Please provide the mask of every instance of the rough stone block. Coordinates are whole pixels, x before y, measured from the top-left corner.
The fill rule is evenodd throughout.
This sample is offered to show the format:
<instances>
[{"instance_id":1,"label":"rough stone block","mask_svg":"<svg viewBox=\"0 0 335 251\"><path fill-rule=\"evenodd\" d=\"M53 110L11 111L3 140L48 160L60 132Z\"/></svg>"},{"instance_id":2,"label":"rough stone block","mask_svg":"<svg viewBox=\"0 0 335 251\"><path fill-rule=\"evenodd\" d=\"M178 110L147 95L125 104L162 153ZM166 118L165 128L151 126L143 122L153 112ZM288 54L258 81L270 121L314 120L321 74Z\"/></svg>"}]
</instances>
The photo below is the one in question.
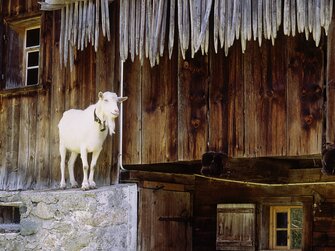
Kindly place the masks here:
<instances>
[{"instance_id":1,"label":"rough stone block","mask_svg":"<svg viewBox=\"0 0 335 251\"><path fill-rule=\"evenodd\" d=\"M137 186L134 184L119 184L119 185L104 187L95 190L83 191L78 189L60 190L38 191L10 192L0 192L0 201L5 201L9 203L15 203L19 202L21 215L21 229L20 233L15 233L0 234L0 250L21 250L21 246L28 250L114 250L121 251L136 250L137 234Z\"/></svg>"}]
</instances>

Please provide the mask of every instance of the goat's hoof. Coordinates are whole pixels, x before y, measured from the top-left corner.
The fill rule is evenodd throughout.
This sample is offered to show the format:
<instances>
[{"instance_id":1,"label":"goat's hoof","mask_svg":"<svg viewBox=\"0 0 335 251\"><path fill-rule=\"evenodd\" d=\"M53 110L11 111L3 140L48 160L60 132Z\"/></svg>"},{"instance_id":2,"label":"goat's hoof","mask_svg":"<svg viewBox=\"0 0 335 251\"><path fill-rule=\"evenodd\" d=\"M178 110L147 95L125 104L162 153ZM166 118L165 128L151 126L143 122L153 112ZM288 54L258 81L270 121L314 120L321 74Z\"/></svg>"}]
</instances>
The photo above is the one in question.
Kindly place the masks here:
<instances>
[{"instance_id":1,"label":"goat's hoof","mask_svg":"<svg viewBox=\"0 0 335 251\"><path fill-rule=\"evenodd\" d=\"M80 188L84 191L86 191L90 189L88 186L83 186Z\"/></svg>"},{"instance_id":2,"label":"goat's hoof","mask_svg":"<svg viewBox=\"0 0 335 251\"><path fill-rule=\"evenodd\" d=\"M94 181L90 181L89 184L90 189L96 189L96 183Z\"/></svg>"},{"instance_id":3,"label":"goat's hoof","mask_svg":"<svg viewBox=\"0 0 335 251\"><path fill-rule=\"evenodd\" d=\"M66 183L61 183L60 185L60 189L65 190L66 188Z\"/></svg>"},{"instance_id":4,"label":"goat's hoof","mask_svg":"<svg viewBox=\"0 0 335 251\"><path fill-rule=\"evenodd\" d=\"M82 186L81 188L84 192L85 191L90 189L89 183L87 182L83 183L82 182Z\"/></svg>"},{"instance_id":5,"label":"goat's hoof","mask_svg":"<svg viewBox=\"0 0 335 251\"><path fill-rule=\"evenodd\" d=\"M77 182L73 182L72 184L71 182L71 187L74 188L78 188L79 187Z\"/></svg>"}]
</instances>

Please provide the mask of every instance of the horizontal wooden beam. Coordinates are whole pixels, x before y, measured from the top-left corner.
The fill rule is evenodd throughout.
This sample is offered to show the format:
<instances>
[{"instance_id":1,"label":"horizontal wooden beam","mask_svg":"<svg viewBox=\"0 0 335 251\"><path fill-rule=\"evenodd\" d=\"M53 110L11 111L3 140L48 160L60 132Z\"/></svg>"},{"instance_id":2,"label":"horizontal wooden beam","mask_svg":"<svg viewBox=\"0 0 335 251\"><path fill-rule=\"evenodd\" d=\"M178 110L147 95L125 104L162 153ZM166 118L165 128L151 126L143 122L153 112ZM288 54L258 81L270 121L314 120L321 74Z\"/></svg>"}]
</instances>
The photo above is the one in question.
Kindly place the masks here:
<instances>
[{"instance_id":1,"label":"horizontal wooden beam","mask_svg":"<svg viewBox=\"0 0 335 251\"><path fill-rule=\"evenodd\" d=\"M194 175L177 174L171 173L150 172L142 171L129 171L127 172L122 172L121 175L121 180L124 181L150 181L163 182L181 184L190 185L194 185L194 179L195 181Z\"/></svg>"}]
</instances>

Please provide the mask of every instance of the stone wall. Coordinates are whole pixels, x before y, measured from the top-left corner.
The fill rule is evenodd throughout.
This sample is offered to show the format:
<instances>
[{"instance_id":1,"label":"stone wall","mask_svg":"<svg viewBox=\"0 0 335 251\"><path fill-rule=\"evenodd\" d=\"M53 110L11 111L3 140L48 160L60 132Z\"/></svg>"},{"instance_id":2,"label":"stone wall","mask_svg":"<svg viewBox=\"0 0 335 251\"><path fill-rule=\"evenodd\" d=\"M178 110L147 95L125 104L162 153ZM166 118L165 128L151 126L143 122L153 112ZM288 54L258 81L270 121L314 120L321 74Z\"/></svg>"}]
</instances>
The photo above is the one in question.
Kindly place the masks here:
<instances>
[{"instance_id":1,"label":"stone wall","mask_svg":"<svg viewBox=\"0 0 335 251\"><path fill-rule=\"evenodd\" d=\"M81 250L107 250L109 251L136 250L137 228L137 186L134 184L121 184L119 185L104 187L95 190L83 191L77 189L61 190L39 191L9 192L0 192L0 205L10 205L19 206L21 215L20 222L20 231L17 233L4 233L0 234L0 250L68 250L72 251Z\"/></svg>"}]
</instances>

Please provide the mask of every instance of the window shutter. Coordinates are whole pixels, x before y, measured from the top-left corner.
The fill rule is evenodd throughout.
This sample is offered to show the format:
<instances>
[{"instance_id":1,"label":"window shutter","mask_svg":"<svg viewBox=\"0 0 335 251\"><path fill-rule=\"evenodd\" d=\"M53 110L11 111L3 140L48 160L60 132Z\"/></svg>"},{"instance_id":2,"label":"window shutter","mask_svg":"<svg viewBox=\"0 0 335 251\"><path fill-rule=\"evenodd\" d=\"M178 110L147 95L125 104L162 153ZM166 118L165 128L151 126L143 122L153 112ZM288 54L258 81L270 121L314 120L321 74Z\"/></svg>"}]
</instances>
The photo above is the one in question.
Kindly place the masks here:
<instances>
[{"instance_id":1,"label":"window shutter","mask_svg":"<svg viewBox=\"0 0 335 251\"><path fill-rule=\"evenodd\" d=\"M217 250L228 250L251 251L255 250L255 204L217 204L217 235L216 246Z\"/></svg>"}]
</instances>

